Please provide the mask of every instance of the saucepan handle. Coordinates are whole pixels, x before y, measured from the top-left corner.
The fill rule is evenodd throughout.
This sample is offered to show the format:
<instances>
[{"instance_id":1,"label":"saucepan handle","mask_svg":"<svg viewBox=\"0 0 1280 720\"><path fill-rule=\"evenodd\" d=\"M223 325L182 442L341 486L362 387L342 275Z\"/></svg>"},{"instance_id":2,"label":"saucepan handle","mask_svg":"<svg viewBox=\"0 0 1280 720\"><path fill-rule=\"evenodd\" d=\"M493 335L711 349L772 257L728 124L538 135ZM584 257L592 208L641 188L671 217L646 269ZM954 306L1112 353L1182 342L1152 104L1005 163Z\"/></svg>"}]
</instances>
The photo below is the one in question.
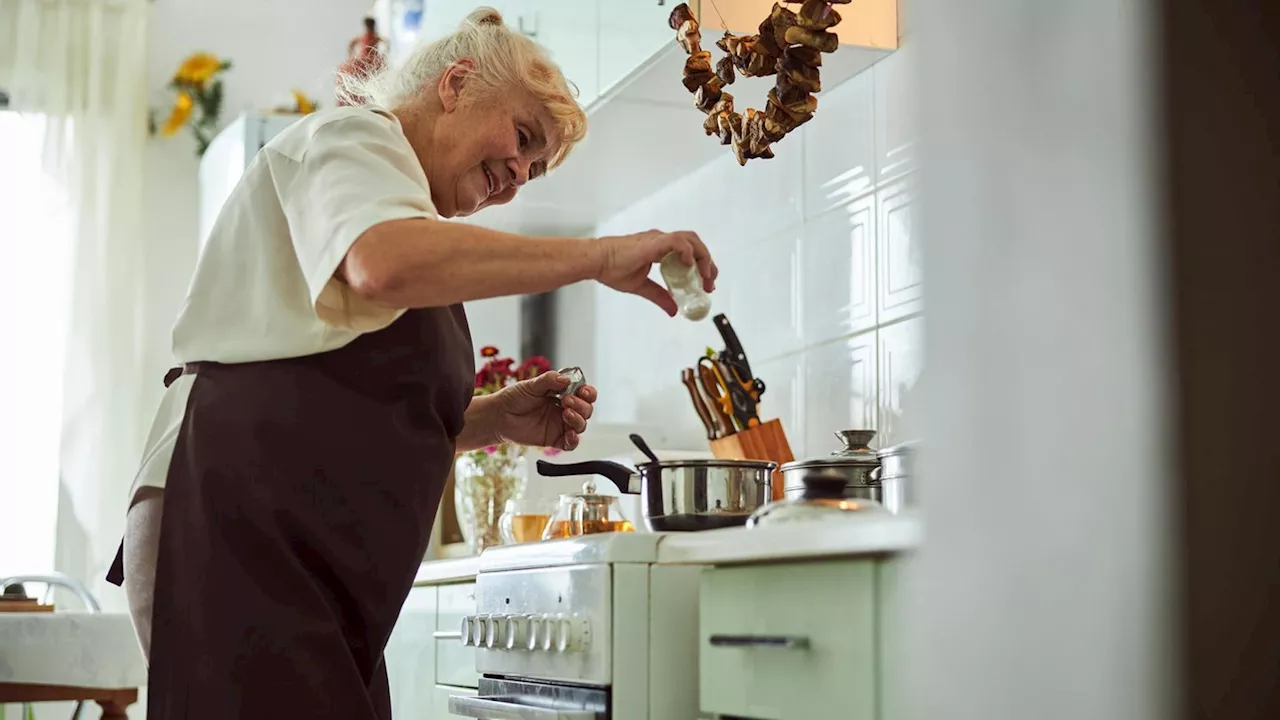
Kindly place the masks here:
<instances>
[{"instance_id":1,"label":"saucepan handle","mask_svg":"<svg viewBox=\"0 0 1280 720\"><path fill-rule=\"evenodd\" d=\"M599 475L611 481L620 491L625 493L630 491L630 481L633 471L625 466L611 461L598 460L559 464L539 459L536 464L537 471L542 475L549 477L562 477L582 475Z\"/></svg>"}]
</instances>

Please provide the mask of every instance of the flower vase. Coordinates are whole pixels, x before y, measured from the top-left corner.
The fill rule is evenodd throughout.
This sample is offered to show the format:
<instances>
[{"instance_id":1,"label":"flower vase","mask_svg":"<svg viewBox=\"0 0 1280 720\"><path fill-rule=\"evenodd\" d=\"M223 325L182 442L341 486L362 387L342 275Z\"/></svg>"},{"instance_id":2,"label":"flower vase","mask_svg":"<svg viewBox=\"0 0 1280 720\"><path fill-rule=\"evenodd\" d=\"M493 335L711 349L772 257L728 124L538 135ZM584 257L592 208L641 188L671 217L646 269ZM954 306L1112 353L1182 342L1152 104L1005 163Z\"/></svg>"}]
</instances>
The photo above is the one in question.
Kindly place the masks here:
<instances>
[{"instance_id":1,"label":"flower vase","mask_svg":"<svg viewBox=\"0 0 1280 720\"><path fill-rule=\"evenodd\" d=\"M458 456L455 465L455 503L460 529L471 553L478 554L486 548L502 544L500 518L508 501L518 498L523 492L526 481L526 466L523 446L503 444L480 450L467 452Z\"/></svg>"}]
</instances>

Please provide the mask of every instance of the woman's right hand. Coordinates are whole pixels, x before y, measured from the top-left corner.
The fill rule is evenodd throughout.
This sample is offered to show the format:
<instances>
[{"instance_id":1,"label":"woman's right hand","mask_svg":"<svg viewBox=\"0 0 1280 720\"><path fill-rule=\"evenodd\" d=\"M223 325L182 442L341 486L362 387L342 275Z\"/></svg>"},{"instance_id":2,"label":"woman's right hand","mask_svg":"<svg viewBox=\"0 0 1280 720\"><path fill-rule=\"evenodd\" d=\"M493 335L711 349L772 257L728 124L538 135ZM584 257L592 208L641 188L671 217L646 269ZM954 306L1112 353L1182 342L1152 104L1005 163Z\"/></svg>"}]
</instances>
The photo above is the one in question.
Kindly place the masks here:
<instances>
[{"instance_id":1,"label":"woman's right hand","mask_svg":"<svg viewBox=\"0 0 1280 720\"><path fill-rule=\"evenodd\" d=\"M652 230L628 235L603 237L596 241L601 244L603 252L602 269L598 278L599 282L615 290L640 296L656 304L670 316L676 316L678 309L675 300L664 286L649 277L652 267L670 253L675 252L685 265L696 265L702 278L705 292L713 292L718 270L705 245L697 234L689 231L669 232Z\"/></svg>"}]
</instances>

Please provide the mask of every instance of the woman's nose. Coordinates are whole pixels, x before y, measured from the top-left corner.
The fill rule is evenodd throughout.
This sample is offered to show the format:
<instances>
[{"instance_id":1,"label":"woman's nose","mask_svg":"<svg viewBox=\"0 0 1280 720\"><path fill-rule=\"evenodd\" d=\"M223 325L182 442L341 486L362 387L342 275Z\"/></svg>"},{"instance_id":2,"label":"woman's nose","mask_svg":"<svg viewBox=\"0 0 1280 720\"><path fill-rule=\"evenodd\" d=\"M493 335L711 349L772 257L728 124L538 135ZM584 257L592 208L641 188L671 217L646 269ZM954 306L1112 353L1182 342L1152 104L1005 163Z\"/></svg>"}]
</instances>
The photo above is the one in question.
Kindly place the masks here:
<instances>
[{"instance_id":1,"label":"woman's nose","mask_svg":"<svg viewBox=\"0 0 1280 720\"><path fill-rule=\"evenodd\" d=\"M529 171L530 163L517 159L511 159L507 161L508 168L512 175L513 183L517 186L521 186L527 182L529 178Z\"/></svg>"}]
</instances>

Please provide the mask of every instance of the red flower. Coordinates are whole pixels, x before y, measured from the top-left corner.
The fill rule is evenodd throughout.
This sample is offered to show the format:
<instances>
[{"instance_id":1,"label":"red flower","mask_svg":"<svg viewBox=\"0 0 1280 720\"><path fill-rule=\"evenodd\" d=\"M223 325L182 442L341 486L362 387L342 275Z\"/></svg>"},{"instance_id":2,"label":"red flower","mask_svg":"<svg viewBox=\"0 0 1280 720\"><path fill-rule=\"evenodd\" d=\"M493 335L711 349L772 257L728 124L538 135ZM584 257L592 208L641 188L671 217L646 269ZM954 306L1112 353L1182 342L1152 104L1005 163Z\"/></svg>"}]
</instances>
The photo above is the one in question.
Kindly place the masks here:
<instances>
[{"instance_id":1,"label":"red flower","mask_svg":"<svg viewBox=\"0 0 1280 720\"><path fill-rule=\"evenodd\" d=\"M544 356L535 356L524 361L517 369L515 373L517 378L523 380L530 379L551 370L550 362Z\"/></svg>"},{"instance_id":2,"label":"red flower","mask_svg":"<svg viewBox=\"0 0 1280 720\"><path fill-rule=\"evenodd\" d=\"M480 355L483 357L494 357L498 355L499 351L497 347L493 346L483 346L480 351Z\"/></svg>"}]
</instances>

